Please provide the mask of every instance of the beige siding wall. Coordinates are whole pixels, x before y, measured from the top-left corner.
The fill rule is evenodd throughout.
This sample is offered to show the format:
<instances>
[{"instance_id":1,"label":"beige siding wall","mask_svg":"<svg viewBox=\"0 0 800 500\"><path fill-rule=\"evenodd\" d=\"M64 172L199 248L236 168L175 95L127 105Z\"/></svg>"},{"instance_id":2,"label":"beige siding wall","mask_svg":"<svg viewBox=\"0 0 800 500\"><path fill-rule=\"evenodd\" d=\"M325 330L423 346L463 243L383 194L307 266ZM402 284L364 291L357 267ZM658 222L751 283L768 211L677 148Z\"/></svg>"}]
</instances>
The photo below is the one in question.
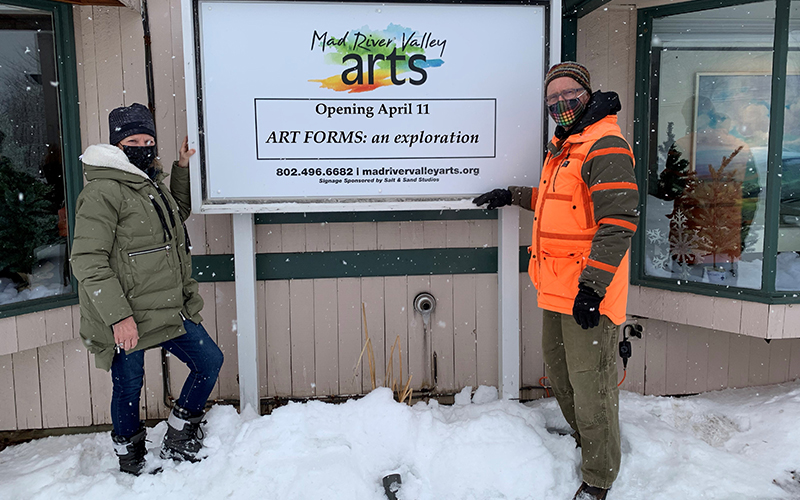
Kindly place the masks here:
<instances>
[{"instance_id":1,"label":"beige siding wall","mask_svg":"<svg viewBox=\"0 0 800 500\"><path fill-rule=\"evenodd\" d=\"M372 388L366 356L358 362L368 331L372 344L377 385L401 379L413 375L411 386L418 390L424 377L422 358L422 320L412 309L413 298L421 291L431 291L439 301L431 320L432 345L439 361L438 391L451 392L468 385L497 385L497 277L496 274L354 278L258 282L261 397L318 396L365 393ZM0 398L5 403L0 410L0 430L77 426L109 423L110 380L106 372L96 369L77 335L77 306L0 320L0 337L5 347L0 353ZM677 322L640 318L644 331L643 339L632 339L633 352L623 389L647 394L681 394L781 382L800 377L800 339L770 340ZM223 370L212 399L238 399L234 284L230 282L203 283L200 288L207 305L203 312L207 329L227 355ZM526 274L520 274L521 296L521 374L523 387L537 385L544 371L541 353L541 311L535 307L535 293ZM146 354L145 390L141 401L143 418L164 418L160 352L154 349ZM186 367L170 358L171 394L178 395L186 373ZM360 304L365 303L366 332Z\"/></svg>"},{"instance_id":2,"label":"beige siding wall","mask_svg":"<svg viewBox=\"0 0 800 500\"><path fill-rule=\"evenodd\" d=\"M497 385L497 277L493 274L475 274L264 281L258 283L258 330L262 397L319 396L364 393L372 388L366 353L358 363L368 332L373 349L377 385L413 378L411 386L418 390L426 377L422 355L424 337L422 317L413 311L413 298L421 291L431 292L439 301L430 323L430 345L437 355L439 392L456 391L467 385ZM679 394L780 382L800 376L800 356L799 305L774 306L632 286L629 312L646 328L643 339L632 339L633 351L623 389L648 394ZM0 320L0 430L109 424L110 376L96 367L78 337L79 309L75 306ZM124 8L74 7L83 147L108 140L107 113L116 106L147 102L141 21L138 12ZM497 221L486 220L257 225L256 232L258 253L480 247L497 245ZM635 65L636 11L614 2L579 21L578 59L592 70L594 88L617 91L623 101L620 126L632 142L633 78ZM179 1L150 2L159 152L168 169L186 129ZM211 398L238 399L235 288L231 281L200 284L205 303L204 324L227 358ZM525 272L520 274L521 386L536 386L545 374L541 351L541 312L535 305L535 293ZM195 254L231 254L233 237L230 215L194 216L187 223ZM152 350L145 355L145 385L141 402L142 418L165 418L160 351ZM176 397L188 370L179 361L169 357L170 393ZM520 235L523 245L531 238L532 214L522 213Z\"/></svg>"},{"instance_id":3,"label":"beige siding wall","mask_svg":"<svg viewBox=\"0 0 800 500\"><path fill-rule=\"evenodd\" d=\"M649 319L640 320L645 330L642 340L633 339L634 354L629 364L629 370L636 371L638 381L644 373L644 386L637 385L637 392L656 395L689 394L726 388L755 386L785 382L800 377L800 339L781 339L771 340L688 325ZM623 388L633 389L628 385L631 375L630 373Z\"/></svg>"},{"instance_id":4,"label":"beige siding wall","mask_svg":"<svg viewBox=\"0 0 800 500\"><path fill-rule=\"evenodd\" d=\"M637 29L636 10L633 6L607 6L599 9L580 19L578 23L577 60L589 69L591 76L592 90L613 91L619 93L622 109L618 116L618 123L629 142L633 143L634 74L635 70L636 36Z\"/></svg>"},{"instance_id":5,"label":"beige siding wall","mask_svg":"<svg viewBox=\"0 0 800 500\"><path fill-rule=\"evenodd\" d=\"M430 322L430 339L438 364L438 390L447 391L497 380L497 290L496 275L475 274L268 281L259 283L259 325L265 365L262 369L261 396L318 396L361 393L372 388L367 354L360 355L368 334L373 348L376 383L380 385L398 383L412 375L411 388L420 389L425 378L421 356L424 333L421 316L413 311L413 300L419 292L431 292L438 301ZM468 221L377 222L257 225L257 252L266 253L478 247L496 245L497 222L493 220ZM234 283L215 283L216 301L217 328L220 332L229 330L234 317ZM220 345L228 355L225 363L236 379L236 339L234 334ZM238 398L238 385L221 389L221 398ZM391 368L391 380L387 380L387 371Z\"/></svg>"},{"instance_id":6,"label":"beige siding wall","mask_svg":"<svg viewBox=\"0 0 800 500\"><path fill-rule=\"evenodd\" d=\"M92 400L89 356L78 335L78 318L77 305L44 312L0 319L0 425L0 430L42 428L93 425L93 408L96 402Z\"/></svg>"}]
</instances>

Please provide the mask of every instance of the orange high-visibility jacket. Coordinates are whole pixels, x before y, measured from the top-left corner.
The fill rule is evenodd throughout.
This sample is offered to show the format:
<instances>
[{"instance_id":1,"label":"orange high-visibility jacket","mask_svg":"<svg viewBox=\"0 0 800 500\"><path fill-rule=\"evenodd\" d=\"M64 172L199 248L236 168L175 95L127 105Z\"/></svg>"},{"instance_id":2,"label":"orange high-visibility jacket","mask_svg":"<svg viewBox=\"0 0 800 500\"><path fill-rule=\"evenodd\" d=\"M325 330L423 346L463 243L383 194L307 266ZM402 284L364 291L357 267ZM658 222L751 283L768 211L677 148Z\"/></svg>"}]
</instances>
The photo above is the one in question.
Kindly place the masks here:
<instances>
[{"instance_id":1,"label":"orange high-visibility jacket","mask_svg":"<svg viewBox=\"0 0 800 500\"><path fill-rule=\"evenodd\" d=\"M595 290L603 299L599 310L616 324L625 322L629 275L628 255L631 237L638 226L638 191L633 172L633 155L619 128L616 115L609 115L588 126L580 133L568 136L557 152L554 139L549 145L538 190L534 189L531 205L534 210L533 235L530 250L529 274L537 290L538 306L544 309L571 315L579 283Z\"/></svg>"}]
</instances>

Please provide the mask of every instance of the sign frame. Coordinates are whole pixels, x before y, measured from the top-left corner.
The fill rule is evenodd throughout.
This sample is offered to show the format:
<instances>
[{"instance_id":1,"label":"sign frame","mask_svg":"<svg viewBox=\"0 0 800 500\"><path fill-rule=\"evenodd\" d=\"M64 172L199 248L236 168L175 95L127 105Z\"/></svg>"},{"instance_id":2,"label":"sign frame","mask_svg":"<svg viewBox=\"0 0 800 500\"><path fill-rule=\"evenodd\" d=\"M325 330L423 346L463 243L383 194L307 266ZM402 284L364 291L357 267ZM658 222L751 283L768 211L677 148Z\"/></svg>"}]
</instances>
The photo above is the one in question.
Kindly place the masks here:
<instances>
[{"instance_id":1,"label":"sign frame","mask_svg":"<svg viewBox=\"0 0 800 500\"><path fill-rule=\"evenodd\" d=\"M234 228L234 251L236 264L236 306L239 336L238 358L239 364L240 406L243 412L260 413L258 352L259 342L257 323L254 212L316 212L406 210L436 210L473 209L472 197L454 196L428 197L424 199L357 199L334 203L315 202L309 203L280 202L272 203L238 201L234 203L206 203L203 188L206 184L203 160L202 102L198 97L202 83L198 52L199 44L197 6L201 0L181 0L185 65L185 76L189 146L201 152L190 159L192 208L194 213L207 214L231 214ZM498 245L498 383L503 399L519 399L520 382L519 305L519 207L509 206L499 210ZM549 65L560 62L562 0L541 1L483 0L473 4L491 6L506 5L543 7L543 40L549 38L549 51L542 45L543 71ZM555 124L542 114L542 145L547 139L546 129L548 124L551 132ZM534 158L536 173L542 161L544 147L537 149L538 158ZM461 4L455 0L441 4ZM196 107L187 104L196 102Z\"/></svg>"},{"instance_id":2,"label":"sign frame","mask_svg":"<svg viewBox=\"0 0 800 500\"><path fill-rule=\"evenodd\" d=\"M190 160L192 212L201 214L260 213L291 212L295 213L318 212L415 210L452 210L475 209L472 200L479 192L456 195L370 196L356 196L331 199L330 197L281 199L274 200L237 198L222 201L209 199L207 191L206 136L204 121L202 47L199 10L202 0L182 0L183 40L189 147L198 151ZM517 1L501 0L494 2L487 0L464 2L453 1L435 2L349 2L344 5L374 5L378 7L388 5L410 6L416 4L427 6L468 6L505 7L510 6L542 9L542 34L547 36L552 7L549 2L530 0ZM532 165L537 177L543 157L543 138L541 147L535 149ZM284 0L229 0L233 3L289 3ZM302 0L290 2L294 4L340 4L329 0ZM543 37L541 52L545 71L549 55ZM542 115L541 135L546 133L545 119ZM532 134L532 140L537 140L536 134ZM276 96L261 96L268 99ZM495 110L495 123L498 118ZM487 185L487 189L495 187Z\"/></svg>"}]
</instances>

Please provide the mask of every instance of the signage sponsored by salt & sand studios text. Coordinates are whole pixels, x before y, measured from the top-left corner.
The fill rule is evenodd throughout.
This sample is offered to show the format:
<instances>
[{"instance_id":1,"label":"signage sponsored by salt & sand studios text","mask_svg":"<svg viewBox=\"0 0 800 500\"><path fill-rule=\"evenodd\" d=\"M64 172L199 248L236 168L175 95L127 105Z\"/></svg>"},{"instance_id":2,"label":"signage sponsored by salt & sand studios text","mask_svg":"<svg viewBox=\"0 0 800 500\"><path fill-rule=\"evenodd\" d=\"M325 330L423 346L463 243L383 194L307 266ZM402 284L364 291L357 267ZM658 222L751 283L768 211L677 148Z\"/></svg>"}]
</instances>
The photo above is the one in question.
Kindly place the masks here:
<instances>
[{"instance_id":1,"label":"signage sponsored by salt & sand studios text","mask_svg":"<svg viewBox=\"0 0 800 500\"><path fill-rule=\"evenodd\" d=\"M333 201L463 199L495 185L536 185L543 139L542 86L544 66L544 10L541 6L454 4L359 4L202 1L197 2L198 108L193 110L203 135L203 175L201 180L204 204Z\"/></svg>"}]
</instances>

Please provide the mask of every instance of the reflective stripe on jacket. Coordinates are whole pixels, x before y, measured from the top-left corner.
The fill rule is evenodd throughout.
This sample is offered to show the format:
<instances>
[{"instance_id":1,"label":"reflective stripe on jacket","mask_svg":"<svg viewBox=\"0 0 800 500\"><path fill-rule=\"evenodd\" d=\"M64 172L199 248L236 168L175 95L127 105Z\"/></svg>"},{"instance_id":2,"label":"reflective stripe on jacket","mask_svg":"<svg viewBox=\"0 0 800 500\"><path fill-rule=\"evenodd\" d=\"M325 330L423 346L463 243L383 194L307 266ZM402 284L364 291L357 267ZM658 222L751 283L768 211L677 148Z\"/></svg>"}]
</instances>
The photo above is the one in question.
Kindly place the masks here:
<instances>
[{"instance_id":1,"label":"reflective stripe on jacket","mask_svg":"<svg viewBox=\"0 0 800 500\"><path fill-rule=\"evenodd\" d=\"M617 325L625 321L629 274L628 252L631 238L638 225L638 191L633 171L633 155L618 126L616 115L609 115L584 129L581 133L568 136L558 151L550 142L538 190L533 190L531 204L534 209L534 218L529 273L537 292L539 308L571 315L579 283L595 290L603 299L599 310Z\"/></svg>"}]
</instances>

